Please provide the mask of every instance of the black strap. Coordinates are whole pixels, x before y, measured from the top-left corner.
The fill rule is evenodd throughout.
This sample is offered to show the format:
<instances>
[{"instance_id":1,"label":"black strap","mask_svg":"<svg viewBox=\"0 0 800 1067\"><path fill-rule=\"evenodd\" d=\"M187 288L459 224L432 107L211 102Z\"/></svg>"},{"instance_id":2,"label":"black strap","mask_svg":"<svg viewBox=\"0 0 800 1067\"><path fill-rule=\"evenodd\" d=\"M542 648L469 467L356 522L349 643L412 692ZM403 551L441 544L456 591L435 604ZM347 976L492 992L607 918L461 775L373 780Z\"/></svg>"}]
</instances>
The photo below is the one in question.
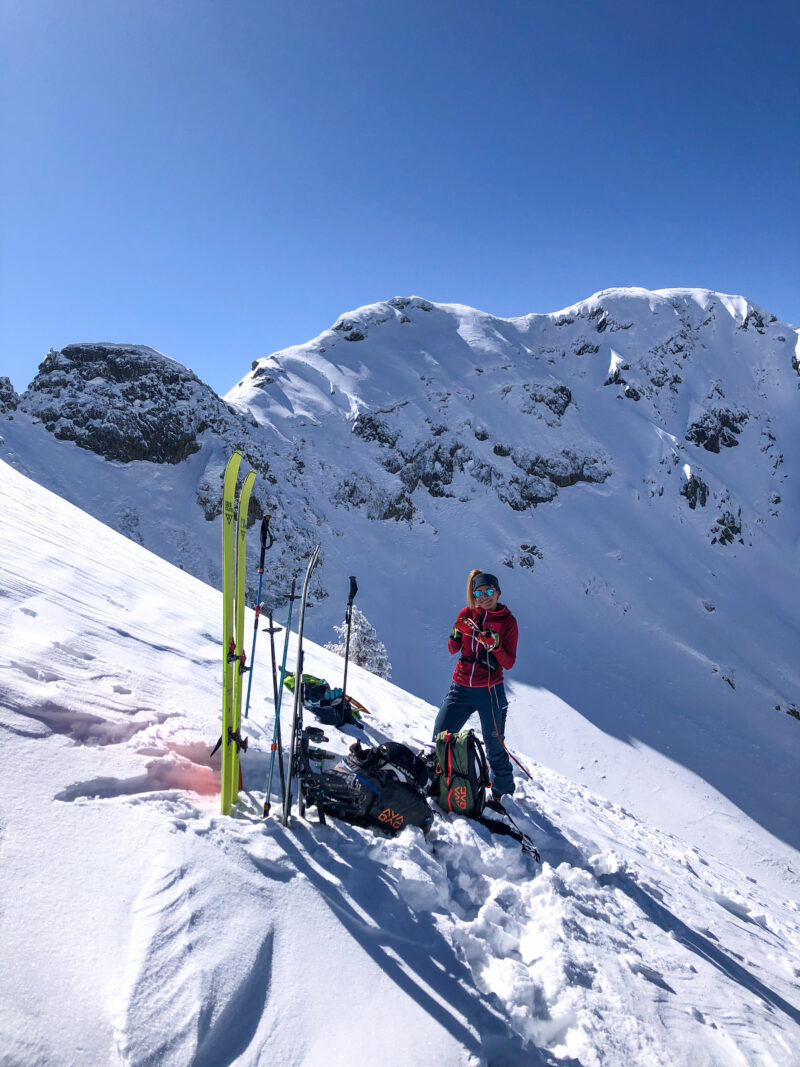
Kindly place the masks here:
<instances>
[{"instance_id":1,"label":"black strap","mask_svg":"<svg viewBox=\"0 0 800 1067\"><path fill-rule=\"evenodd\" d=\"M470 664L479 664L488 670L489 674L496 673L500 670L500 665L496 658L490 650L486 649L477 657L461 655L460 660L465 663Z\"/></svg>"},{"instance_id":2,"label":"black strap","mask_svg":"<svg viewBox=\"0 0 800 1067\"><path fill-rule=\"evenodd\" d=\"M481 815L477 820L491 832L503 836L508 836L519 842L523 850L532 856L536 861L540 863L540 855L531 838L520 830L513 822L510 816L506 813L508 823Z\"/></svg>"},{"instance_id":3,"label":"black strap","mask_svg":"<svg viewBox=\"0 0 800 1067\"><path fill-rule=\"evenodd\" d=\"M240 730L234 731L232 727L228 726L228 745L235 743L237 753L248 750L248 745L249 739L246 737L242 737Z\"/></svg>"}]
</instances>

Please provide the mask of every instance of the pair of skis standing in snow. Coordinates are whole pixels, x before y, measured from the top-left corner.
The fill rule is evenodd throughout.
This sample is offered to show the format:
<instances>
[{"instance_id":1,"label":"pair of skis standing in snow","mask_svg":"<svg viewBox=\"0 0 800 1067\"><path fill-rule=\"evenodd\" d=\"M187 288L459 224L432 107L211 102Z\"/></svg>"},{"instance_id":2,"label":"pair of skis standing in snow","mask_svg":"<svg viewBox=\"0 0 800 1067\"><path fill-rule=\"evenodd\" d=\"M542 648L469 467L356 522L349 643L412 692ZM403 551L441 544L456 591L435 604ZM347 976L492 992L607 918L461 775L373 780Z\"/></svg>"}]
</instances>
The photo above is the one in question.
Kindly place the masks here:
<instances>
[{"instance_id":1,"label":"pair of skis standing in snow","mask_svg":"<svg viewBox=\"0 0 800 1067\"><path fill-rule=\"evenodd\" d=\"M432 738L455 738L473 712L478 711L493 775L491 800L486 804L511 821L499 798L514 792L512 759L530 779L530 774L505 746L504 733L507 708L502 672L515 664L518 624L509 610L499 602L500 588L496 576L476 569L470 573L467 585L467 605L459 614L447 644L451 653L460 653L450 690L438 714ZM265 554L274 541L269 532L269 516L262 519L258 590L250 668L244 650L244 612L247 514L255 471L251 471L244 480L236 509L233 502L241 456L237 451L231 458L225 471L223 501L223 730L220 742L223 746L221 808L228 815L237 799L240 786L239 753L247 748L247 739L241 736L241 705L244 674L251 670L256 645ZM302 758L309 739L320 740L323 732L303 728L303 631L309 584L319 558L320 545L316 545L309 560L301 593L288 780L284 776L280 722L280 713L296 582L292 582L279 683L275 669L274 627L270 610L268 629L272 649L275 719L263 816L269 814L276 751L279 765L284 825L290 824L293 778L298 778L298 810L302 817L305 805L304 777L307 761ZM357 591L357 582L351 575L346 617L347 631L342 699L345 703L352 603ZM531 842L517 830L513 835L538 858ZM496 832L503 828L495 821L483 819L478 811L477 817ZM245 718L248 714L252 673L248 682ZM324 807L317 801L319 815L324 822Z\"/></svg>"},{"instance_id":2,"label":"pair of skis standing in snow","mask_svg":"<svg viewBox=\"0 0 800 1067\"><path fill-rule=\"evenodd\" d=\"M237 451L231 457L226 467L223 483L223 682L222 734L217 747L222 746L221 807L223 814L229 814L237 801L241 784L239 760L241 752L247 750L248 740L241 734L243 682L244 675L252 670L261 608L261 595L266 552L274 540L269 531L269 515L262 518L259 582L250 661L249 667L244 647L245 631L244 627L247 519L255 471L250 471L244 479L237 501L235 494L242 454ZM318 562L320 546L316 545L309 560L302 589L298 634L298 651L294 697L288 780L284 776L280 718L293 605L295 600L296 579L292 583L279 682L275 669L274 634L280 630L273 625L271 610L268 615L273 667L273 682L275 717L264 809L264 817L269 814L276 753L280 777L284 824L289 823L292 796L292 781L301 771L299 756L302 721L303 635L306 603L311 576ZM345 701L352 603L358 589L355 578L351 577L346 619L347 635L342 700ZM244 718L248 715L252 677L249 673ZM302 787L298 801L303 807Z\"/></svg>"}]
</instances>

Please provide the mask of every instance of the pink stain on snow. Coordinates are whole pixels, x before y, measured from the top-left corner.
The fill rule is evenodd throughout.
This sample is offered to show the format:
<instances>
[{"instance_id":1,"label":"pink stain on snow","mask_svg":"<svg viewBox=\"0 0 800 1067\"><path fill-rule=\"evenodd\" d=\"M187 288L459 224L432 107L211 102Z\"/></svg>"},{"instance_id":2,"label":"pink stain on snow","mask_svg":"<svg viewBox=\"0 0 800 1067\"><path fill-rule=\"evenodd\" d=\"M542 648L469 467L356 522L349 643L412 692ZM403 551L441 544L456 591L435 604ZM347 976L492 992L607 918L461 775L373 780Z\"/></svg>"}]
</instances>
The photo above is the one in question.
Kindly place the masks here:
<instances>
[{"instance_id":1,"label":"pink stain on snow","mask_svg":"<svg viewBox=\"0 0 800 1067\"><path fill-rule=\"evenodd\" d=\"M220 775L209 766L199 764L172 750L168 755L153 760L147 767L147 775L154 790L177 789L189 791L205 796L212 796L220 792Z\"/></svg>"}]
</instances>

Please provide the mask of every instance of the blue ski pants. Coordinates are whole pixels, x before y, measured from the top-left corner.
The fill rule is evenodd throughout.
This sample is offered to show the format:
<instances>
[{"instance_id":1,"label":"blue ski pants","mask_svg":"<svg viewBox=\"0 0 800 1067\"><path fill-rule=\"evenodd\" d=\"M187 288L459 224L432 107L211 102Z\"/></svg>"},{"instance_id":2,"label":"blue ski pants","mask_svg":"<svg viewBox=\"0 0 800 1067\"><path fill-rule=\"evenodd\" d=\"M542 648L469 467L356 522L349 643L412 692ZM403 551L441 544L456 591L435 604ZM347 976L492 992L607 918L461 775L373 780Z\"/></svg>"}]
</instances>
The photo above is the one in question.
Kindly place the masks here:
<instances>
[{"instance_id":1,"label":"blue ski pants","mask_svg":"<svg viewBox=\"0 0 800 1067\"><path fill-rule=\"evenodd\" d=\"M509 757L497 733L504 737L506 716L508 704L503 684L492 687L466 687L453 682L438 713L433 730L433 737L444 730L454 733L462 729L471 715L478 711L483 739L492 773L492 790L499 794L512 794L515 790L512 767Z\"/></svg>"}]
</instances>

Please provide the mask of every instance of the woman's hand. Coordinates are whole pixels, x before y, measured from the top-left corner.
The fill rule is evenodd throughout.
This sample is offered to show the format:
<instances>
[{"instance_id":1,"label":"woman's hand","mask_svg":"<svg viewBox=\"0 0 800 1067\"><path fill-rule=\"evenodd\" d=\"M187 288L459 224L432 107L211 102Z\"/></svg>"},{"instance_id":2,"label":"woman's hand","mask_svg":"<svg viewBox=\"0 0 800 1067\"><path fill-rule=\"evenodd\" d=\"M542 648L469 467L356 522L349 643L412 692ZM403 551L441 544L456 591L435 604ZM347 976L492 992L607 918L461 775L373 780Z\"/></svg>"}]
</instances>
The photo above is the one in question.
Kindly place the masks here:
<instances>
[{"instance_id":1,"label":"woman's hand","mask_svg":"<svg viewBox=\"0 0 800 1067\"><path fill-rule=\"evenodd\" d=\"M500 643L500 635L488 628L483 630L480 634L476 636L476 640L485 647L491 651L493 651L499 647Z\"/></svg>"}]
</instances>

